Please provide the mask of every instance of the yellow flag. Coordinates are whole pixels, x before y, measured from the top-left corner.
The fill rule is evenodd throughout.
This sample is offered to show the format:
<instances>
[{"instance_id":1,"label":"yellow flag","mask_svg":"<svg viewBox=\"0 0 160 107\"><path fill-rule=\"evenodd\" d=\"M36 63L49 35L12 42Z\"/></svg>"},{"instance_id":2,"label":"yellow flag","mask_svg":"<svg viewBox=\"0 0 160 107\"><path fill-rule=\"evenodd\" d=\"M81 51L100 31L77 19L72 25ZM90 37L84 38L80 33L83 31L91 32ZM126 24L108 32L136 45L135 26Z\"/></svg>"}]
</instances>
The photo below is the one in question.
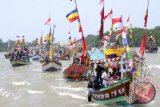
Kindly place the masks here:
<instances>
[{"instance_id":1,"label":"yellow flag","mask_svg":"<svg viewBox=\"0 0 160 107\"><path fill-rule=\"evenodd\" d=\"M49 53L49 58L52 60L53 51L52 46L50 46Z\"/></svg>"}]
</instances>

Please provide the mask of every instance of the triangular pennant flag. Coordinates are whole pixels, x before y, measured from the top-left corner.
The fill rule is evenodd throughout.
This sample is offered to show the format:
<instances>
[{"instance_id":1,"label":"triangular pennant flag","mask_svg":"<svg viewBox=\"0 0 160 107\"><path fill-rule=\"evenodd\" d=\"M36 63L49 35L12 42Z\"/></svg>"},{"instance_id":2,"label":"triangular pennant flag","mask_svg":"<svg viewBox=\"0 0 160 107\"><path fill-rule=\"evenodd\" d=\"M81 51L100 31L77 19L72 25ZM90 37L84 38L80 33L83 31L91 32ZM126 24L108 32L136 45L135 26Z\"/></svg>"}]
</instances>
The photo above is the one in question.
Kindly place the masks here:
<instances>
[{"instance_id":1,"label":"triangular pennant flag","mask_svg":"<svg viewBox=\"0 0 160 107\"><path fill-rule=\"evenodd\" d=\"M51 19L50 16L44 24L45 25L49 24L51 21Z\"/></svg>"},{"instance_id":2,"label":"triangular pennant flag","mask_svg":"<svg viewBox=\"0 0 160 107\"><path fill-rule=\"evenodd\" d=\"M105 16L104 17L103 21L104 20L105 20L112 15L112 8L109 13Z\"/></svg>"},{"instance_id":3,"label":"triangular pennant flag","mask_svg":"<svg viewBox=\"0 0 160 107\"><path fill-rule=\"evenodd\" d=\"M143 57L145 49L146 41L146 34L145 32L142 39L141 46L139 51Z\"/></svg>"}]
</instances>

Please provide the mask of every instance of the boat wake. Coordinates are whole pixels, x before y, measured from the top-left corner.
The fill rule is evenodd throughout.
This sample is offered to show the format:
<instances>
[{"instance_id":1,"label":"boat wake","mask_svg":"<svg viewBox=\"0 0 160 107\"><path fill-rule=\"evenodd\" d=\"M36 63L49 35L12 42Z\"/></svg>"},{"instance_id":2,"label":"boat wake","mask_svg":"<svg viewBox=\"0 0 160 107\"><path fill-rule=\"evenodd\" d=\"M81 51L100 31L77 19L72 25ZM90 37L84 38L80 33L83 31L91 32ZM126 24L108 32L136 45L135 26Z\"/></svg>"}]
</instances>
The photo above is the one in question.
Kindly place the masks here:
<instances>
[{"instance_id":1,"label":"boat wake","mask_svg":"<svg viewBox=\"0 0 160 107\"><path fill-rule=\"evenodd\" d=\"M73 98L78 99L86 100L86 97L83 97L76 94L64 92L56 92L61 96L68 96Z\"/></svg>"},{"instance_id":2,"label":"boat wake","mask_svg":"<svg viewBox=\"0 0 160 107\"><path fill-rule=\"evenodd\" d=\"M93 107L100 106L98 104L94 103L88 103L90 104L85 104L79 105L82 107L93 106Z\"/></svg>"},{"instance_id":3,"label":"boat wake","mask_svg":"<svg viewBox=\"0 0 160 107\"><path fill-rule=\"evenodd\" d=\"M8 98L13 100L17 100L21 98L21 95L16 95L7 91L2 88L0 88L0 100L1 98L4 99L0 101L6 100L5 99L5 98L9 99Z\"/></svg>"},{"instance_id":4,"label":"boat wake","mask_svg":"<svg viewBox=\"0 0 160 107\"><path fill-rule=\"evenodd\" d=\"M30 83L26 81L23 81L19 82L12 82L12 85L15 86L19 86L30 85Z\"/></svg>"},{"instance_id":5,"label":"boat wake","mask_svg":"<svg viewBox=\"0 0 160 107\"><path fill-rule=\"evenodd\" d=\"M60 89L72 91L83 91L85 89L83 88L76 88L70 87L66 87L58 86L60 87L55 87L56 89Z\"/></svg>"},{"instance_id":6,"label":"boat wake","mask_svg":"<svg viewBox=\"0 0 160 107\"><path fill-rule=\"evenodd\" d=\"M160 70L160 65L150 65L147 67L152 68L159 68Z\"/></svg>"},{"instance_id":7,"label":"boat wake","mask_svg":"<svg viewBox=\"0 0 160 107\"><path fill-rule=\"evenodd\" d=\"M50 88L54 91L57 90L69 91L76 92L78 91L81 92L79 91L84 92L89 92L85 90L87 89L82 87L73 88L75 87L63 86L56 86L58 87L52 86L47 86Z\"/></svg>"},{"instance_id":8,"label":"boat wake","mask_svg":"<svg viewBox=\"0 0 160 107\"><path fill-rule=\"evenodd\" d=\"M45 92L41 91L32 90L28 90L26 91L30 94L43 94Z\"/></svg>"},{"instance_id":9,"label":"boat wake","mask_svg":"<svg viewBox=\"0 0 160 107\"><path fill-rule=\"evenodd\" d=\"M31 71L38 72L42 72L42 70L40 69L34 69Z\"/></svg>"}]
</instances>

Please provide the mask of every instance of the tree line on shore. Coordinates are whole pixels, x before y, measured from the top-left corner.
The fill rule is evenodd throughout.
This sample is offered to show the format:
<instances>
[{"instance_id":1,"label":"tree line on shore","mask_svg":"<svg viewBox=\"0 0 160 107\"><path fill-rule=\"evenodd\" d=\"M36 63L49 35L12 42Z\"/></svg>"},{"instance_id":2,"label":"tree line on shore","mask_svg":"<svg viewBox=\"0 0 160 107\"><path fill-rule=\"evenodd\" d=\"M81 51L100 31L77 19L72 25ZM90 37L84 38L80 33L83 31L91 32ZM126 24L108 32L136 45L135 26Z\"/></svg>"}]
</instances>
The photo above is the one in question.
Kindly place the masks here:
<instances>
[{"instance_id":1,"label":"tree line on shore","mask_svg":"<svg viewBox=\"0 0 160 107\"><path fill-rule=\"evenodd\" d=\"M139 47L141 43L142 38L144 34L144 30L146 29L140 28L133 28L132 30L133 34L132 32L132 39L129 35L131 34L129 32L127 35L128 43L133 46L135 47ZM101 47L102 45L102 39L100 39L98 35L95 35L91 34L89 35L85 38L87 43L88 49L90 49L92 47ZM147 37L152 36L155 38L155 44L156 42L157 46L160 46L160 26L158 26L152 29L147 29L146 32ZM8 46L8 40L7 42L3 42L1 37L0 40L0 52L10 51L9 50L10 48ZM10 47L15 47L16 45L15 46L15 41L11 40L9 41L10 43ZM26 44L29 46L34 46L34 41L31 41L33 42ZM108 30L105 34L104 32L104 35L108 35L109 34ZM115 33L111 36L115 36L117 34ZM79 39L78 41L80 41Z\"/></svg>"}]
</instances>

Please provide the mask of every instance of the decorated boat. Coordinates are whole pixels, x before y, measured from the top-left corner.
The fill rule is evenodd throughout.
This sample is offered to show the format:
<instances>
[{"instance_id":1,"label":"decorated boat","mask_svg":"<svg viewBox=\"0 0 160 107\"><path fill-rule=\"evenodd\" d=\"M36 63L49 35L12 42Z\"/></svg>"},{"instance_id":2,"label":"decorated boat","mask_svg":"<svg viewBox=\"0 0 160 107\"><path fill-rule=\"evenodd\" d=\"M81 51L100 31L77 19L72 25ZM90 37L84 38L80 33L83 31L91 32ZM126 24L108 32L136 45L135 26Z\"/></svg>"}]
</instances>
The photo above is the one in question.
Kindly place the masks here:
<instances>
[{"instance_id":1,"label":"decorated boat","mask_svg":"<svg viewBox=\"0 0 160 107\"><path fill-rule=\"evenodd\" d=\"M129 47L129 44L127 38L127 31L125 26L121 26L123 25L121 17L117 18L112 18L112 26L109 32L109 35L104 37L103 45L103 51L106 58L103 62L105 65L102 70L98 70L103 72L100 76L99 78L99 75L91 75L89 79L88 86L88 101L90 102L94 102L102 104L118 102L126 102L130 104L136 103L141 104L145 104L149 103L155 99L157 89L159 89L159 85L155 82L149 70L148 66L145 61L145 58L143 58L146 42L146 27L148 14L146 14L144 20L145 20L144 26L145 28L144 35L142 39L141 46L139 51L142 56L143 57L141 57L133 50ZM103 6L101 13L101 19L103 19L104 15L104 8ZM100 29L100 36L104 36L103 34L103 30ZM113 33L112 35L113 30L116 34L117 32L116 39ZM101 20L102 22L101 26L103 29L103 20ZM123 38L118 38L121 34ZM130 34L132 34L131 27L130 29ZM148 12L148 8L147 6L147 11L146 13ZM148 1L148 6L149 4L149 0ZM129 22L129 18L128 21L126 22Z\"/></svg>"},{"instance_id":2,"label":"decorated boat","mask_svg":"<svg viewBox=\"0 0 160 107\"><path fill-rule=\"evenodd\" d=\"M20 60L12 60L11 62L12 66L20 66L27 65L31 64L31 62Z\"/></svg>"},{"instance_id":3,"label":"decorated boat","mask_svg":"<svg viewBox=\"0 0 160 107\"><path fill-rule=\"evenodd\" d=\"M59 57L58 59L57 55L54 55L53 50L53 38L54 38L52 33L51 32L51 27L50 25L50 30L48 34L46 36L46 41L45 39L46 43L46 47L49 47L45 50L49 50L46 52L46 54L44 58L44 64L42 66L42 71L56 71L60 70L60 69L62 65L59 61ZM55 28L55 26L53 29L53 33Z\"/></svg>"},{"instance_id":4,"label":"decorated boat","mask_svg":"<svg viewBox=\"0 0 160 107\"><path fill-rule=\"evenodd\" d=\"M99 83L94 75L90 76L90 78L88 84L88 90L89 88L88 95L88 100L89 102L93 101L97 103L105 104L108 103L112 103L122 101L132 104L133 103L140 103L145 104L150 102L155 98L156 94L156 90L160 88L159 87L152 77L150 72L149 71L148 67L145 62L143 58L138 59L138 61L135 59L138 57L133 58L135 62L133 63L136 64L132 66L134 66L131 70L128 61L124 61L124 56L121 56L121 58L118 62L118 65L115 67L120 67L120 68L119 72L121 73L120 77L118 80L114 80L110 78L108 81L108 85L109 86L105 87ZM108 60L113 62L116 60L110 59ZM112 66L111 66L107 66L109 67L116 68ZM125 68L122 67L125 65Z\"/></svg>"},{"instance_id":5,"label":"decorated boat","mask_svg":"<svg viewBox=\"0 0 160 107\"><path fill-rule=\"evenodd\" d=\"M155 42L155 38L152 36L151 36L147 38L146 48L145 52L148 53L153 53L158 51L158 48Z\"/></svg>"},{"instance_id":6,"label":"decorated boat","mask_svg":"<svg viewBox=\"0 0 160 107\"><path fill-rule=\"evenodd\" d=\"M53 62L49 62L42 65L42 70L45 71L57 71L61 69L62 64L60 63Z\"/></svg>"},{"instance_id":7,"label":"decorated boat","mask_svg":"<svg viewBox=\"0 0 160 107\"><path fill-rule=\"evenodd\" d=\"M74 64L68 67L63 71L64 77L64 78L69 79L82 79L86 77L87 76L87 72L88 68L84 66L82 66L78 64Z\"/></svg>"}]
</instances>

